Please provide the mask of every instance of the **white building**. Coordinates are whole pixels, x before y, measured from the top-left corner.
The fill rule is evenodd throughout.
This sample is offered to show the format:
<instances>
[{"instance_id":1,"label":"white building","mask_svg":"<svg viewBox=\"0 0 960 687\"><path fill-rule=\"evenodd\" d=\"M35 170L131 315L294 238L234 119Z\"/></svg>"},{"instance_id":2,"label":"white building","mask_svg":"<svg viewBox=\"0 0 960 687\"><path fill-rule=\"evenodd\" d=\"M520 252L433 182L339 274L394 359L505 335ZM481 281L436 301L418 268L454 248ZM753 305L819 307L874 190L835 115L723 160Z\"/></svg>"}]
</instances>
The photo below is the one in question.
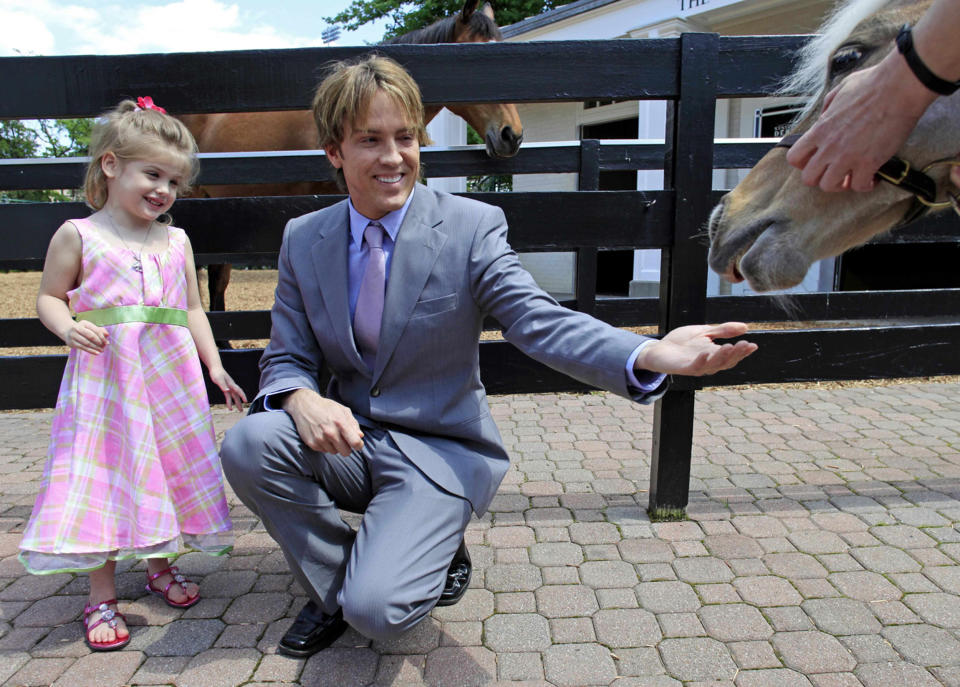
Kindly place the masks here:
<instances>
[{"instance_id":1,"label":"white building","mask_svg":"<svg viewBox=\"0 0 960 687\"><path fill-rule=\"evenodd\" d=\"M715 32L722 35L797 34L814 33L833 3L829 0L580 0L502 28L506 41L574 40L671 37L684 32ZM573 141L588 138L664 140L666 107L665 101L625 101L612 103L543 103L518 105L524 128L524 145L542 141ZM660 261L658 250L600 253L598 295L657 295ZM748 138L760 136L762 121L766 136L779 135L769 130L771 124L783 121L785 106L799 104L800 99L759 99L718 100L715 121L715 138ZM573 294L574 256L570 253L524 254L523 261L544 288L561 297ZM661 171L610 172L601 175L601 189L661 189L663 178ZM577 190L576 174L514 175L513 188L518 191ZM794 291L829 290L833 279L833 260L816 265ZM732 188L747 170L717 170L714 175L714 189ZM729 285L710 272L708 294L750 292L746 285ZM454 144L465 140L444 138L435 135L435 139Z\"/></svg>"}]
</instances>

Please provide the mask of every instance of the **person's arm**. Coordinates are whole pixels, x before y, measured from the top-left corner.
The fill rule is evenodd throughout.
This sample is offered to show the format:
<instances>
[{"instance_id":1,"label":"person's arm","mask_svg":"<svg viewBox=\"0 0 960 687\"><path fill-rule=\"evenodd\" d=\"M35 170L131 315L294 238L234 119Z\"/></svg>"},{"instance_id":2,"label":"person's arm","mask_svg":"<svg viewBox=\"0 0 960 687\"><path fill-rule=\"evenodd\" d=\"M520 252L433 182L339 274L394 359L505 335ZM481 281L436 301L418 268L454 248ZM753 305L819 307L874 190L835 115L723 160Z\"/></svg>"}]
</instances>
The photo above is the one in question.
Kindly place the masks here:
<instances>
[{"instance_id":1,"label":"person's arm","mask_svg":"<svg viewBox=\"0 0 960 687\"><path fill-rule=\"evenodd\" d=\"M716 345L712 339L739 336L747 331L746 325L739 323L682 327L667 334L663 339L644 342L644 337L619 329L590 316L563 308L537 286L506 241L506 221L500 208L491 208L479 223L472 252L470 269L474 276L473 295L481 310L490 313L503 327L504 337L534 359L585 383L615 392L641 402L647 402L662 393L662 380L649 373L695 375L704 375L730 368L757 349L757 345L744 341L733 344ZM647 379L630 379L623 366L636 353L632 369Z\"/></svg>"},{"instance_id":2,"label":"person's arm","mask_svg":"<svg viewBox=\"0 0 960 687\"><path fill-rule=\"evenodd\" d=\"M826 191L852 190L869 191L874 187L876 170L900 149L927 108L939 96L917 78L898 49L894 45L880 63L852 74L826 96L819 120L789 149L786 160L792 165L802 170L801 179L806 185L817 186ZM936 0L912 29L914 47L917 54L930 71L946 81L958 81L960 75L960 0Z\"/></svg>"},{"instance_id":3,"label":"person's arm","mask_svg":"<svg viewBox=\"0 0 960 687\"><path fill-rule=\"evenodd\" d=\"M228 409L242 410L242 405L246 400L245 394L223 367L207 316L203 309L198 287L194 257L189 238L185 238L185 255L187 288L188 326L200 359L206 365L211 380L224 394Z\"/></svg>"},{"instance_id":4,"label":"person's arm","mask_svg":"<svg viewBox=\"0 0 960 687\"><path fill-rule=\"evenodd\" d=\"M960 29L960 0L936 0L912 29L914 48L922 61L934 74L948 81L955 82L960 79L960 47L957 40Z\"/></svg>"},{"instance_id":5,"label":"person's arm","mask_svg":"<svg viewBox=\"0 0 960 687\"><path fill-rule=\"evenodd\" d=\"M36 305L38 316L42 323L70 347L95 355L103 351L108 341L108 330L85 320L75 321L69 312L67 292L77 286L82 267L82 240L77 230L70 222L65 222L55 233L50 242L46 256Z\"/></svg>"}]
</instances>

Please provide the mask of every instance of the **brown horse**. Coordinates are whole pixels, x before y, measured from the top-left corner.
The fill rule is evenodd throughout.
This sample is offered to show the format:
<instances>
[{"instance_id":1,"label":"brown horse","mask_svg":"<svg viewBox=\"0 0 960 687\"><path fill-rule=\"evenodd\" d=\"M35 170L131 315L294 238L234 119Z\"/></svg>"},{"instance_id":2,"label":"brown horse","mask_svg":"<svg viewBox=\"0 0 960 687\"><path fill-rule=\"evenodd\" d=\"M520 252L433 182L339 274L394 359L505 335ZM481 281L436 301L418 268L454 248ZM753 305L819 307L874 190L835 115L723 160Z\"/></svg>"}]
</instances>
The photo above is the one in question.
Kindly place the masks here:
<instances>
[{"instance_id":1,"label":"brown horse","mask_svg":"<svg viewBox=\"0 0 960 687\"><path fill-rule=\"evenodd\" d=\"M227 152L309 150L318 148L316 127L310 110L280 111L186 115L180 117L196 138L200 152ZM483 43L502 39L501 33L494 21L492 9L488 2L477 12L478 0L467 0L460 13L440 20L429 26L395 38L388 43ZM523 137L523 128L516 107L511 104L489 103L448 106L451 111L461 117L483 137L488 155L494 158L509 158L517 153ZM233 185L211 185L199 187L193 194L200 197L222 197L329 194L339 192L334 182L302 182L292 183ZM225 310L225 292L230 278L230 265L210 265L209 271L210 310ZM425 123L433 119L444 107L438 105L425 107Z\"/></svg>"},{"instance_id":2,"label":"brown horse","mask_svg":"<svg viewBox=\"0 0 960 687\"><path fill-rule=\"evenodd\" d=\"M799 171L786 163L786 147L776 147L762 158L740 184L725 196L710 216L710 267L731 282L747 281L756 292L787 288L800 283L813 262L841 253L901 224L917 202L912 194L893 184L878 183L873 191L829 193L802 184ZM799 115L791 133L800 134L811 126L821 109L825 94L849 74L879 62L891 48L902 24L917 22L932 0L855 0L839 9L822 27L820 36L806 46L800 65L784 87L786 93L815 93L804 111ZM926 112L897 156L917 170L960 151L960 92L937 100ZM950 164L936 164L928 171L938 201L945 198L949 185Z\"/></svg>"}]
</instances>

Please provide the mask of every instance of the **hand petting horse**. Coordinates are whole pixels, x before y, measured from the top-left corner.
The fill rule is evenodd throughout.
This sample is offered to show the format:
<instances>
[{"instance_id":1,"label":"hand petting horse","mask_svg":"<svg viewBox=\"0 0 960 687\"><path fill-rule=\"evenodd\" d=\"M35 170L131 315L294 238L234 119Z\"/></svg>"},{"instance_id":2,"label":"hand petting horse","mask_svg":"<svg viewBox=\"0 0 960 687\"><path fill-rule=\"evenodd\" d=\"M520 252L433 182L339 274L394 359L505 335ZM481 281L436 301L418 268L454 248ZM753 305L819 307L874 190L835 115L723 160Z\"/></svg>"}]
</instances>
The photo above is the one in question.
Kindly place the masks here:
<instances>
[{"instance_id":1,"label":"hand petting horse","mask_svg":"<svg viewBox=\"0 0 960 687\"><path fill-rule=\"evenodd\" d=\"M185 115L180 117L194 136L200 152L227 152L307 150L317 149L317 133L311 110L258 112ZM388 43L483 43L502 39L501 32L494 21L492 7L487 3L477 12L478 0L467 0L459 13L440 20L429 26L392 39ZM447 106L453 113L461 117L484 138L487 154L492 158L510 158L518 152L523 136L523 127L515 105L499 103L464 104ZM210 185L198 187L193 194L198 197L224 197L333 194L340 192L333 181L237 185ZM230 265L209 265L208 270L208 284L210 295L210 310L225 310L225 291L229 282ZM433 119L444 106L436 105L425 107L425 123Z\"/></svg>"},{"instance_id":2,"label":"hand petting horse","mask_svg":"<svg viewBox=\"0 0 960 687\"><path fill-rule=\"evenodd\" d=\"M799 66L783 88L785 93L814 93L783 142L764 156L743 180L715 207L709 222L711 268L731 282L747 281L756 292L788 288L801 282L813 262L839 254L882 233L916 219L928 210L950 208L950 172L960 150L960 93L938 98L925 112L899 152L882 167L879 177L888 183L879 183L867 193L830 193L802 184L801 173L786 161L788 147L812 125L823 106L825 96L845 78L880 61L890 50L902 25L918 21L930 4L930 0L856 0L842 6L821 29L821 35L806 46Z\"/></svg>"}]
</instances>

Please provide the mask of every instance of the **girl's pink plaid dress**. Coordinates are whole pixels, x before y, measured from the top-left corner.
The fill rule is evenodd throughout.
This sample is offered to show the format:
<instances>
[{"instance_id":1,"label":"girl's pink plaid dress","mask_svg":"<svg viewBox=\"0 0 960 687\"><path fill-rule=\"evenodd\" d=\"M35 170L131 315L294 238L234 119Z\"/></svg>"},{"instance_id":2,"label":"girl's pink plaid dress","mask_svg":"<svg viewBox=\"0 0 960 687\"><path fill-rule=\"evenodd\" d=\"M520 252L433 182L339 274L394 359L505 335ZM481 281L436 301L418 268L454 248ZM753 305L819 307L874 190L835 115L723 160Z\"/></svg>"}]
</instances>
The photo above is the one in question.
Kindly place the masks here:
<instances>
[{"instance_id":1,"label":"girl's pink plaid dress","mask_svg":"<svg viewBox=\"0 0 960 687\"><path fill-rule=\"evenodd\" d=\"M230 549L232 537L215 437L198 355L187 326L133 321L108 325L109 343L99 356L70 349L52 425L51 441L40 491L22 541L20 559L31 573L94 570L112 558L174 556L180 551L180 538L186 547L221 555ZM181 229L155 224L153 231L167 231L169 247L164 254L142 254L142 273L133 269L136 254L104 237L88 219L71 220L82 236L82 284L67 294L74 313L141 305L186 311L185 234Z\"/></svg>"}]
</instances>

